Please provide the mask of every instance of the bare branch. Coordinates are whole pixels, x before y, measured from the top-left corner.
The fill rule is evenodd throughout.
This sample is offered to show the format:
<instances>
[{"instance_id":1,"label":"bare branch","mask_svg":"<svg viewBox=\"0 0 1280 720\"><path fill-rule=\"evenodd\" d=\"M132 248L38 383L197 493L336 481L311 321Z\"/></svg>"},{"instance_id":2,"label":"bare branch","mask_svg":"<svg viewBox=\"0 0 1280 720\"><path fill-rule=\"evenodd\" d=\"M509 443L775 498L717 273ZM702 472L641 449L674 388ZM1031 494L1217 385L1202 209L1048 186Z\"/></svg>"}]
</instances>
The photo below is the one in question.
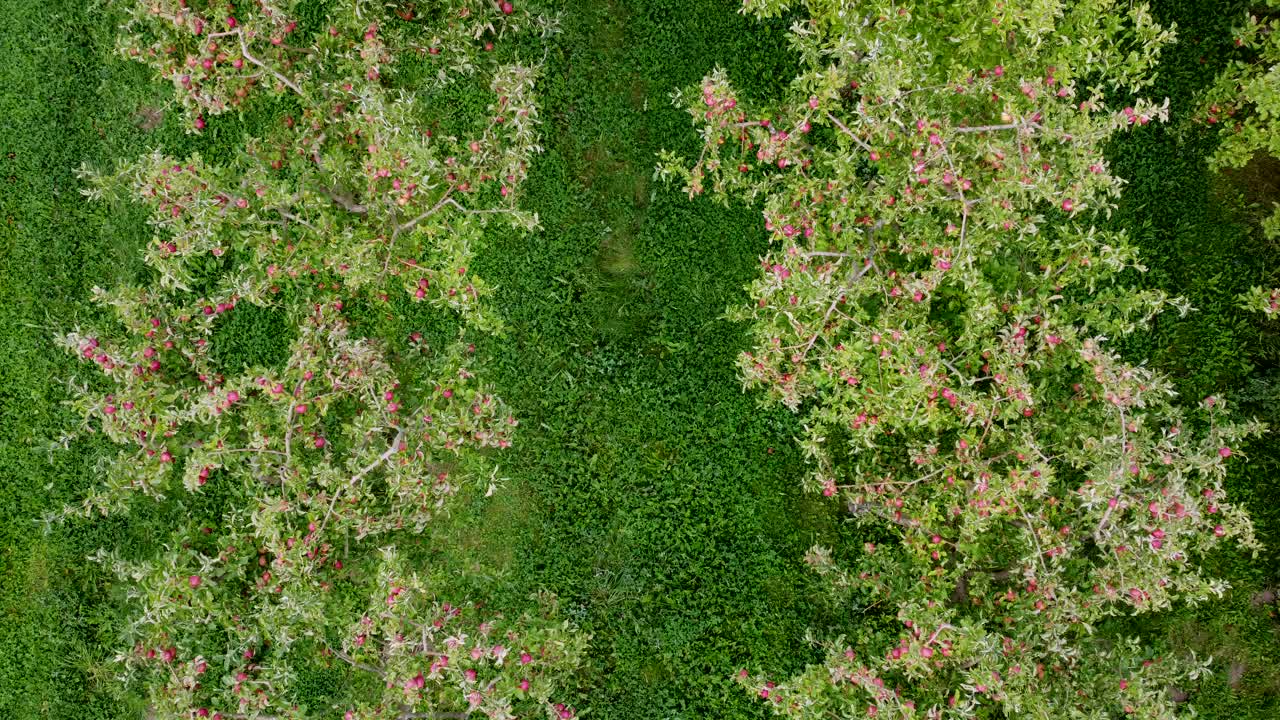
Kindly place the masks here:
<instances>
[{"instance_id":1,"label":"bare branch","mask_svg":"<svg viewBox=\"0 0 1280 720\"><path fill-rule=\"evenodd\" d=\"M825 117L834 124L847 136L869 153L873 151L867 144L831 113L827 112Z\"/></svg>"},{"instance_id":2,"label":"bare branch","mask_svg":"<svg viewBox=\"0 0 1280 720\"><path fill-rule=\"evenodd\" d=\"M327 138L327 133L323 132L317 137L315 144L315 150L313 151L311 156L314 163L318 166L321 164L320 148L322 148L324 143Z\"/></svg>"},{"instance_id":3,"label":"bare branch","mask_svg":"<svg viewBox=\"0 0 1280 720\"><path fill-rule=\"evenodd\" d=\"M496 208L480 210L476 209L470 209L463 206L452 198L448 198L445 203L454 206L457 210L466 214L477 215L503 214L511 211L503 208Z\"/></svg>"},{"instance_id":4,"label":"bare branch","mask_svg":"<svg viewBox=\"0 0 1280 720\"><path fill-rule=\"evenodd\" d=\"M1036 122L1029 122L1027 123L1011 123L981 126L959 127L953 128L956 133L973 133L997 131L1016 129L1023 129L1032 130L1044 127Z\"/></svg>"},{"instance_id":5,"label":"bare branch","mask_svg":"<svg viewBox=\"0 0 1280 720\"><path fill-rule=\"evenodd\" d=\"M377 458L355 474L348 483L338 488L330 502L317 534L322 533L325 526L334 509L343 490L356 484L366 475L384 463L397 451L400 444L405 435L405 428L401 427L389 448Z\"/></svg>"},{"instance_id":6,"label":"bare branch","mask_svg":"<svg viewBox=\"0 0 1280 720\"><path fill-rule=\"evenodd\" d=\"M423 220L435 213L448 202L453 189L451 186L436 204L424 212L396 228L393 234L397 234L411 229Z\"/></svg>"},{"instance_id":7,"label":"bare branch","mask_svg":"<svg viewBox=\"0 0 1280 720\"><path fill-rule=\"evenodd\" d=\"M947 623L942 623L930 636L925 643L927 645L931 645L937 638L940 633L944 630L954 630L953 626Z\"/></svg>"},{"instance_id":8,"label":"bare branch","mask_svg":"<svg viewBox=\"0 0 1280 720\"><path fill-rule=\"evenodd\" d=\"M241 48L245 59L269 72L278 80L287 87L300 96L306 97L304 92L295 84L286 77L267 65L263 62L255 57L250 53L244 36L242 31L237 30L236 35L238 36Z\"/></svg>"},{"instance_id":9,"label":"bare branch","mask_svg":"<svg viewBox=\"0 0 1280 720\"><path fill-rule=\"evenodd\" d=\"M385 676L385 672L383 669L362 663L355 660L340 650L334 648L325 643L325 647L337 657L355 668L376 674L380 676Z\"/></svg>"},{"instance_id":10,"label":"bare branch","mask_svg":"<svg viewBox=\"0 0 1280 720\"><path fill-rule=\"evenodd\" d=\"M1035 545L1037 553L1037 561L1042 571L1047 574L1047 568L1045 567L1043 558L1044 552L1040 543L1035 526L1030 517L1022 506L1018 503L1017 507L1027 524L1027 531L1030 535Z\"/></svg>"},{"instance_id":11,"label":"bare branch","mask_svg":"<svg viewBox=\"0 0 1280 720\"><path fill-rule=\"evenodd\" d=\"M345 195L340 194L335 190L323 190L322 192L331 200L345 209L350 212L358 214L366 214L368 210L367 206L355 203L353 199Z\"/></svg>"},{"instance_id":12,"label":"bare branch","mask_svg":"<svg viewBox=\"0 0 1280 720\"><path fill-rule=\"evenodd\" d=\"M819 325L817 330L810 339L801 353L800 361L801 363L821 335L826 323L847 291L845 288L841 288L824 315ZM868 255L864 263L864 267L848 282L849 286L856 282L876 265L872 262L872 256Z\"/></svg>"},{"instance_id":13,"label":"bare branch","mask_svg":"<svg viewBox=\"0 0 1280 720\"><path fill-rule=\"evenodd\" d=\"M1119 472L1123 475L1124 469L1124 457L1128 450L1126 419L1123 407L1117 405L1120 419L1121 435L1122 440L1121 451L1122 458ZM1100 544L1102 541L1102 533L1106 526L1114 509L1115 505L1108 501L1108 505L1093 533L1094 540Z\"/></svg>"},{"instance_id":14,"label":"bare branch","mask_svg":"<svg viewBox=\"0 0 1280 720\"><path fill-rule=\"evenodd\" d=\"M312 231L318 233L319 231L316 227L304 219L279 208L273 208L275 211L288 221L295 222L306 227Z\"/></svg>"}]
</instances>

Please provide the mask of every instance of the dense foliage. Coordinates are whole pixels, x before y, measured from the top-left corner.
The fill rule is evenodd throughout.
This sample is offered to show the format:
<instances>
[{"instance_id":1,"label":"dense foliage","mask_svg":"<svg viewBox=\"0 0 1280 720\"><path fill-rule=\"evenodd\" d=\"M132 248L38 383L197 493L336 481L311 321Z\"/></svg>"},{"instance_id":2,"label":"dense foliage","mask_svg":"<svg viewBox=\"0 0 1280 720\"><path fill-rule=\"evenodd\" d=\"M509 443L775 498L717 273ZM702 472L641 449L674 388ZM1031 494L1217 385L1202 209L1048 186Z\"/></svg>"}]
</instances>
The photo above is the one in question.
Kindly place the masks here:
<instances>
[{"instance_id":1,"label":"dense foliage","mask_svg":"<svg viewBox=\"0 0 1280 720\"><path fill-rule=\"evenodd\" d=\"M1117 107L1109 98L1142 91L1172 31L1155 24L1146 5L1104 2L989 7L987 3L865 5L855 9L808 3L811 19L794 25L791 40L806 64L780 104L757 107L743 100L720 71L675 100L694 116L705 146L690 164L668 154L662 170L690 192L760 200L776 248L762 259L763 275L750 286L752 304L734 315L750 322L755 346L739 360L746 387L763 387L770 400L805 412L804 448L813 468L808 487L842 499L863 524L891 529L892 543L872 544L844 563L816 546L809 563L866 607L888 603L903 626L897 637L860 634L831 641L827 663L781 685L743 674L743 682L783 713L799 717L862 714L896 717L974 717L999 707L1005 715L1051 717L1123 714L1166 718L1175 711L1168 684L1203 670L1161 657L1137 638L1106 633L1108 619L1221 597L1226 581L1202 574L1197 562L1228 535L1256 548L1249 520L1224 498L1225 462L1261 424L1232 421L1219 397L1209 396L1191 413L1180 408L1168 379L1121 358L1107 340L1135 332L1177 299L1127 286L1125 271L1144 269L1123 233L1100 231L1093 223L1121 191L1102 151L1114 131L1167 119L1168 105L1141 99ZM779 12L781 3L747 3L762 18Z\"/></svg>"},{"instance_id":2,"label":"dense foliage","mask_svg":"<svg viewBox=\"0 0 1280 720\"><path fill-rule=\"evenodd\" d=\"M1260 157L1280 157L1280 127L1276 124L1280 111L1280 1L1268 0L1263 8L1253 8L1235 32L1234 43L1239 53L1218 77L1216 83L1205 91L1201 100L1202 121L1210 125L1219 125L1223 140L1209 161L1212 168L1239 168ZM1272 316L1280 311L1280 289L1259 288L1251 289L1245 299L1246 306ZM1264 233L1271 239L1280 239L1280 204L1272 202L1273 211L1262 223Z\"/></svg>"},{"instance_id":3,"label":"dense foliage","mask_svg":"<svg viewBox=\"0 0 1280 720\"><path fill-rule=\"evenodd\" d=\"M1252 8L1240 18L1239 26L1234 30L1233 42L1238 51L1219 75L1214 85L1204 90L1201 122L1218 126L1223 139L1210 161L1211 167L1241 167L1261 152L1280 157L1280 142L1275 131L1275 120L1280 107L1280 19L1280 5L1275 0L1267 0L1261 6ZM1275 219L1267 227L1274 227Z\"/></svg>"},{"instance_id":4,"label":"dense foliage","mask_svg":"<svg viewBox=\"0 0 1280 720\"><path fill-rule=\"evenodd\" d=\"M74 402L86 427L127 448L101 466L102 484L70 511L90 516L128 509L133 494L203 493L211 483L229 498L216 526L179 530L159 558L130 562L105 549L94 556L129 584L135 619L125 628L124 679L144 681L152 712L160 717L324 717L331 710L300 704L293 687L306 665L336 658L378 680L354 698L345 720L416 717L432 712L478 712L497 719L547 710L568 718L573 710L552 700L562 673L575 669L585 639L551 616L512 622L441 602L395 552L398 534L420 534L465 482L488 482L478 450L509 447L516 419L472 374L466 330L498 330L483 301L488 289L468 270L482 215L533 228L537 220L513 204L536 146L535 68L511 64L485 70L493 101L462 137L438 137L422 123L412 87L396 83L395 60L436 29L401 11L402 24L379 3L352 3L303 40L290 6L235 11L217 2L202 13L180 3L128 3L121 49L173 82L180 103L195 113L220 113L242 103L257 80L274 78L276 93L292 93L300 111L223 165L153 153L105 175L85 170L92 199L114 192L147 205L155 238L145 258L155 274L148 284L94 291L125 332L76 330L61 338L62 346L97 366L109 381L103 389L85 386ZM463 335L434 347L413 334L414 354L399 358L347 316L351 302L387 305L393 292L460 314ZM213 363L211 338L222 316L246 304L277 308L295 335L283 363L232 372ZM464 1L439 9L444 20L430 46L451 56L491 35L511 11ZM194 115L194 130L207 127L203 114ZM439 71L475 70L466 62Z\"/></svg>"}]
</instances>

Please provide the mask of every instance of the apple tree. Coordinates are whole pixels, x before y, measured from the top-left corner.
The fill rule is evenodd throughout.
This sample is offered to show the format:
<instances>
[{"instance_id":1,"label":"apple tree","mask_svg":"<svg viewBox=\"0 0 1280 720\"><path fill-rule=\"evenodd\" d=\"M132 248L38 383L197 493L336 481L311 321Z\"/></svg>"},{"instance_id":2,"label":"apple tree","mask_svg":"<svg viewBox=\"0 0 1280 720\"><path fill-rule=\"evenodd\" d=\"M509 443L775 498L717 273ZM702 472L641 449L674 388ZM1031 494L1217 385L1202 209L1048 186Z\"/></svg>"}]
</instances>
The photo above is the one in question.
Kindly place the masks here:
<instances>
[{"instance_id":1,"label":"apple tree","mask_svg":"<svg viewBox=\"0 0 1280 720\"><path fill-rule=\"evenodd\" d=\"M1243 437L1262 431L1260 424L1236 419L1220 397L1180 402L1165 377L1117 352L1111 339L1141 331L1158 311L1188 309L1179 299L1131 288L1124 277L1144 268L1124 235L1095 227L1122 189L1101 150L1112 134L1167 117L1167 103L1140 98L1162 49L1175 34L1154 22L1145 4L1106 0L1029 2L867 0L856 2L809 1L789 34L802 68L778 103L764 103L740 94L720 69L674 97L692 116L703 142L695 157L663 153L659 172L691 194L757 202L772 243L744 305L730 312L750 325L751 347L738 358L744 385L804 416L803 449L811 468L805 487L840 502L879 541L860 548L813 548L807 559L838 595L893 619L895 629L821 640L827 660L786 681L741 671L741 682L781 714L796 718L1171 717L1177 710L1166 688L1206 669L1199 660L1168 656L1124 628L1124 618L1211 599L1227 584L1202 572L1197 560L1228 539L1256 548L1248 517L1225 498L1221 480ZM746 0L743 11L769 18L796 3Z\"/></svg>"},{"instance_id":2,"label":"apple tree","mask_svg":"<svg viewBox=\"0 0 1280 720\"><path fill-rule=\"evenodd\" d=\"M120 49L170 83L195 132L250 103L278 103L280 124L248 137L233 158L173 157L159 151L105 170L83 169L91 199L145 205L155 239L146 247L147 282L94 291L109 320L64 334L60 342L101 376L82 385L73 403L84 419L82 431L107 437L119 450L99 467L99 484L61 517L127 513L134 502L217 495L221 516L217 527L177 527L165 550L138 560L136 548L104 550L95 555L125 582L130 613L117 666L122 679L141 688L157 718L340 718L348 719L573 717L560 699L587 641L544 597L538 613L503 617L463 598L444 597L399 549L402 540L422 533L462 489L495 492L492 452L510 446L518 421L478 375L473 336L503 329L486 301L491 289L469 267L488 223L534 228L537 217L518 208L519 189L538 144L537 65L488 63L486 47L513 32L550 32L555 21L504 2L449 0L419 18L414 3L342 2L321 23L295 15L302 2L124 1ZM277 314L292 332L281 362L229 368L220 360L217 328L250 305ZM433 88L464 77L488 89L489 106L457 135L436 134L429 123ZM297 688L299 677L337 665L350 674L341 707L307 707ZM457 331L390 337L367 318L393 314L417 302ZM435 65L426 88L399 70L409 56Z\"/></svg>"}]
</instances>

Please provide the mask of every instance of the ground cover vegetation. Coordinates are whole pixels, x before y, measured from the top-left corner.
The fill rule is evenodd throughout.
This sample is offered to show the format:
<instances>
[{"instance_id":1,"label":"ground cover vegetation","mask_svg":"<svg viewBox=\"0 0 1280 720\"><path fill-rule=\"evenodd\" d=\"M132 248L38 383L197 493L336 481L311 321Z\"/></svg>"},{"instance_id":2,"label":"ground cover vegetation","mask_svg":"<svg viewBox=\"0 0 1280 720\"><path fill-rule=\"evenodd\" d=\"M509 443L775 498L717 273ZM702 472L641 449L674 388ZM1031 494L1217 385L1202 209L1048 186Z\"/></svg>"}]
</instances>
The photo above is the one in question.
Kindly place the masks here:
<instances>
[{"instance_id":1,"label":"ground cover vegetation","mask_svg":"<svg viewBox=\"0 0 1280 720\"><path fill-rule=\"evenodd\" d=\"M862 29L832 18L827 2L801 7L723 2L425 3L150 3L175 16L210 6L181 26L117 3L6 1L1 303L0 712L6 717L405 716L668 718L904 715L913 711L1013 717L1073 708L1105 717L1195 712L1210 717L1273 717L1279 710L1277 446L1248 421L1280 422L1273 318L1275 161L1266 154L1274 57L1271 9L1232 2L1153 2L1150 17L1095 10L1059 21L1117 53L1088 59L1015 44L995 52L986 26L939 64L917 62L950 27L920 2ZM973 108L924 90L859 113L858 95L913 87L973 60ZM958 492L984 475L1000 511L943 521ZM1101 261L1042 283L1017 276L1020 263L1055 263L1066 246ZM836 273L849 266L878 294L834 318ZM886 404L858 423L873 377L886 398L921 398L924 428ZM998 189L1002 160L1039 152L1032 180ZM820 43L845 36L839 71L815 73ZM840 349L875 323L889 355ZM881 376L866 361L947 367L946 372ZM944 482L894 489L905 462ZM971 309L1029 282L1009 307L978 318ZM864 53L878 37L909 32L929 41ZM999 17L1030 36L1044 19L1029 11ZM816 198L838 183L854 205L830 211ZM684 196L686 186L715 194L720 170L728 204ZM1089 477L1098 498L1059 492ZM1149 314L1173 296L1195 309ZM1009 257L1003 232L1018 236L1025 257ZM933 587L902 592L924 573ZM860 454L840 449L860 432ZM875 124L903 120L891 137Z\"/></svg>"}]
</instances>

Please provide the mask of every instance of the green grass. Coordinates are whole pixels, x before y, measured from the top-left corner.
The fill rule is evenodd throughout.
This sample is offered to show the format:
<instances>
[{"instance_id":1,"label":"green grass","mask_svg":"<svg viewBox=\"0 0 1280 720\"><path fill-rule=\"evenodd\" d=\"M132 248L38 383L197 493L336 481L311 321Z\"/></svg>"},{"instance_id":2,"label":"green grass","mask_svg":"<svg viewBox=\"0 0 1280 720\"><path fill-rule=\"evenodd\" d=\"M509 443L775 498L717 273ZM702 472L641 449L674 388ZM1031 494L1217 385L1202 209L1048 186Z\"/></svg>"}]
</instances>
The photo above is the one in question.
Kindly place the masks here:
<instances>
[{"instance_id":1,"label":"green grass","mask_svg":"<svg viewBox=\"0 0 1280 720\"><path fill-rule=\"evenodd\" d=\"M4 184L0 199L0 246L3 257L0 290L0 536L0 716L16 718L128 718L124 707L86 681L86 672L105 651L99 632L110 624L101 578L85 566L84 557L98 545L146 540L146 525L114 522L58 530L43 536L35 520L44 512L84 490L92 477L93 452L48 454L46 450L75 420L60 406L73 363L51 345L52 332L93 314L84 302L91 286L128 280L139 268L136 250L145 233L135 220L84 204L71 170L84 160L104 161L142 148L141 130L133 129L131 113L147 98L140 89L126 101L119 93L124 86L140 87L133 69L102 61L100 39L76 2L22 3L6 1L0 11L6 19L0 44L9 60L0 71L4 90L0 97L0 166ZM179 140L168 127L151 134L157 140ZM98 93L100 82L113 85L108 93Z\"/></svg>"},{"instance_id":2,"label":"green grass","mask_svg":"<svg viewBox=\"0 0 1280 720\"><path fill-rule=\"evenodd\" d=\"M767 97L794 74L780 22L764 26L738 16L733 0L578 0L564 3L564 32L553 40L540 90L546 151L534 164L524 200L544 221L538 233L492 232L476 268L493 286L508 333L481 345L485 375L522 420L516 447L501 457L502 491L490 498L472 498L412 550L442 583L510 609L524 609L533 590L548 588L593 637L588 668L572 702L600 719L764 717L766 709L731 684L728 675L740 665L788 674L818 657L803 639L807 628L835 634L855 627L830 604L799 560L810 544L851 541L833 505L799 492L798 420L786 412L766 411L741 390L732 362L745 345L744 328L723 319L724 308L742 302L766 242L757 209L692 202L651 178L657 149L689 150L696 141L687 116L670 105L668 94L721 63L746 93ZM137 250L150 236L138 209L85 203L71 169L86 161L99 166L158 147L217 158L257 124L274 121L268 109L243 121L215 122L201 139L184 135L170 113L153 129L141 128L168 96L140 69L110 56L111 20L84 0L0 0L5 58L0 93L0 571L0 718L138 718L141 708L117 697L92 671L114 647L113 587L83 557L103 544L147 553L188 510L173 503L120 520L63 526L44 536L33 519L79 495L93 482L93 462L107 448L80 442L74 452L47 452L76 419L60 406L76 364L52 346L53 332L93 318L89 289L144 277ZM1139 241L1152 272L1135 281L1188 296L1200 311L1181 321L1166 320L1127 347L1172 373L1190 398L1217 391L1246 396L1244 408L1278 423L1275 329L1238 310L1230 294L1249 285L1276 282L1275 250L1258 240L1237 188L1203 170L1214 139L1185 123L1185 116L1119 140L1111 152L1118 172L1131 181L1116 221ZM1280 655L1273 609L1251 605L1251 594L1280 577L1274 546L1258 561L1229 554L1211 561L1239 586L1221 607L1179 610L1147 627L1172 649L1228 658L1219 673L1193 690L1197 709L1210 718L1280 717L1274 659ZM1179 109L1212 74L1237 3L1166 0L1156 5L1164 19L1177 19L1184 42L1165 59L1159 88ZM1277 449L1267 438L1247 450L1252 462L1230 479L1272 545L1280 546ZM271 312L237 314L218 330L227 367L278 362L287 339ZM439 322L415 311L378 330L398 335ZM483 98L459 85L446 125ZM308 696L329 698L333 677L305 678ZM1230 662L1246 666L1236 689L1228 683Z\"/></svg>"},{"instance_id":3,"label":"green grass","mask_svg":"<svg viewBox=\"0 0 1280 720\"><path fill-rule=\"evenodd\" d=\"M732 364L744 341L743 328L721 319L726 306L740 302L766 243L757 211L695 203L651 180L655 154L662 147L689 148L694 141L687 116L669 103L669 89L694 82L718 62L740 71L790 73L777 28L759 27L732 14L728 3L590 1L573 4L546 70L542 91L547 149L530 178L529 206L540 214L545 228L535 235L495 237L478 269L498 290L509 335L484 347L498 391L523 421L516 449L502 463L510 482L492 508L474 519L486 537L470 555L519 591L548 587L594 637L591 667L577 704L603 718L754 717L763 711L727 677L739 662L786 672L815 657L802 639L805 628L833 623L799 560L815 539L839 532L829 506L808 501L796 489L800 467L792 439L799 427L789 414L762 411L740 389ZM761 74L752 89L767 90Z\"/></svg>"}]
</instances>

